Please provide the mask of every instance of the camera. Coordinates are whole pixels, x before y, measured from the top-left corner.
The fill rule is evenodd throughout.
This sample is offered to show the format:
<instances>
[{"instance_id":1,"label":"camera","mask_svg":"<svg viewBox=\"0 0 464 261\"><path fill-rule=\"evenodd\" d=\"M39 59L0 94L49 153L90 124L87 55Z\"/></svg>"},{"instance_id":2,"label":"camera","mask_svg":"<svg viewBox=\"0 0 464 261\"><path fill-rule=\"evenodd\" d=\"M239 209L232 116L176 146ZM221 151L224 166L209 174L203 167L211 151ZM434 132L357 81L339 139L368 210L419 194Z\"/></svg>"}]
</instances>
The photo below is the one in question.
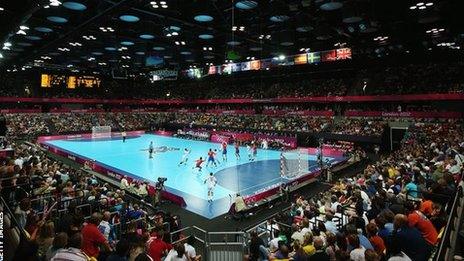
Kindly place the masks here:
<instances>
[{"instance_id":1,"label":"camera","mask_svg":"<svg viewBox=\"0 0 464 261\"><path fill-rule=\"evenodd\" d=\"M159 189L164 189L164 182L168 181L167 180L167 178L165 177L159 177L157 180L156 184L156 188Z\"/></svg>"}]
</instances>

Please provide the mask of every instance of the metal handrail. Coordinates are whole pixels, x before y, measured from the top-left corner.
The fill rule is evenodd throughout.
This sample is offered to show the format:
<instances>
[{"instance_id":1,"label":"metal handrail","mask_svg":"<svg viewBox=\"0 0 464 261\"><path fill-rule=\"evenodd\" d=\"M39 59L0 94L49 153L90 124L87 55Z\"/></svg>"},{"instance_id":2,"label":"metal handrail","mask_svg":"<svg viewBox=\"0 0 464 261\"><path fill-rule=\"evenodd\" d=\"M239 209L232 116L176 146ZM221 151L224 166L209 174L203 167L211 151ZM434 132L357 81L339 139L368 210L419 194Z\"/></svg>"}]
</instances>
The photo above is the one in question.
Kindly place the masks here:
<instances>
[{"instance_id":1,"label":"metal handrail","mask_svg":"<svg viewBox=\"0 0 464 261\"><path fill-rule=\"evenodd\" d=\"M455 213L453 212L457 211L457 206L458 202L463 195L463 186L459 186L451 208L450 214L448 218L442 238L437 251L435 254L435 256L434 260L438 261L439 260L444 260L447 251L445 251L446 246L453 242L449 242L450 240L450 230L451 232L453 226L451 225L453 221L456 217L460 217L462 220L462 213ZM463 176L464 175L461 175L461 180Z\"/></svg>"}]
</instances>

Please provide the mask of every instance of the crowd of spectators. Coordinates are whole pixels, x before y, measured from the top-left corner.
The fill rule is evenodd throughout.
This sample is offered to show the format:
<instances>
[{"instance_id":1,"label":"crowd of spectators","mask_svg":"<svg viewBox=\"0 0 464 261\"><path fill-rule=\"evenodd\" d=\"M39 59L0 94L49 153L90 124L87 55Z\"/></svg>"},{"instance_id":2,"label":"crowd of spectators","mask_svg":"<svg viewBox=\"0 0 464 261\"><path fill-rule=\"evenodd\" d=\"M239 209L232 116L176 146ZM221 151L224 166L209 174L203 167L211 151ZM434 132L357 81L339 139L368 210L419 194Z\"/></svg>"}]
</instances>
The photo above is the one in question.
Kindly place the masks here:
<instances>
[{"instance_id":1,"label":"crowd of spectators","mask_svg":"<svg viewBox=\"0 0 464 261\"><path fill-rule=\"evenodd\" d=\"M338 122L334 122L333 118L292 115L283 116L275 115L248 115L201 113L163 112L115 113L76 113L22 114L6 114L6 119L9 123L7 133L8 137L36 136L40 134L57 134L81 132L90 132L93 126L111 126L113 130L133 130L148 129L155 124L173 124L188 127L203 127L207 126L224 129L245 129L253 131L265 131L280 132L284 131L299 132L332 132L340 134L348 134L366 136L378 136L382 134L384 122L378 120L366 121L348 118Z\"/></svg>"},{"instance_id":2,"label":"crowd of spectators","mask_svg":"<svg viewBox=\"0 0 464 261\"><path fill-rule=\"evenodd\" d=\"M367 119L363 119L345 118L338 121L334 124L331 125L331 133L341 134L358 135L369 136L373 136L381 134L384 130L385 124L384 122L375 120Z\"/></svg>"},{"instance_id":3,"label":"crowd of spectators","mask_svg":"<svg viewBox=\"0 0 464 261\"><path fill-rule=\"evenodd\" d=\"M339 179L331 190L310 198L297 195L289 211L284 212L269 220L264 231L259 230L251 232L248 260L261 260L265 258L272 260L353 260L371 261L386 260L394 261L428 260L439 239L440 232L445 228L448 204L455 194L462 174L464 159L464 138L461 125L454 122L446 124L426 124L418 123L411 128L403 141L401 149L369 166L360 174L353 178Z\"/></svg>"},{"instance_id":4,"label":"crowd of spectators","mask_svg":"<svg viewBox=\"0 0 464 261\"><path fill-rule=\"evenodd\" d=\"M0 166L1 180L1 194L13 211L19 227L25 232L25 240L21 241L14 255L14 260L63 260L76 261L101 260L160 260L164 256L168 260L197 260L201 257L196 255L192 239L185 240L185 244L170 244L172 239L178 241L179 237L170 237L169 232L181 229L181 221L179 216L167 213L158 208L153 196L157 194L144 183L127 183L128 187L116 187L98 179L84 168L77 169L48 157L41 148L29 144L12 142L12 146L15 150L15 156L2 161ZM131 197L126 191L134 193Z\"/></svg>"},{"instance_id":5,"label":"crowd of spectators","mask_svg":"<svg viewBox=\"0 0 464 261\"><path fill-rule=\"evenodd\" d=\"M464 83L461 76L464 72L464 64L461 62L457 63L442 64L438 63L429 63L420 65L414 64L376 69L367 70L362 73L367 84L364 90L364 94L404 94L427 93L451 93L453 92L462 93L464 89Z\"/></svg>"}]
</instances>

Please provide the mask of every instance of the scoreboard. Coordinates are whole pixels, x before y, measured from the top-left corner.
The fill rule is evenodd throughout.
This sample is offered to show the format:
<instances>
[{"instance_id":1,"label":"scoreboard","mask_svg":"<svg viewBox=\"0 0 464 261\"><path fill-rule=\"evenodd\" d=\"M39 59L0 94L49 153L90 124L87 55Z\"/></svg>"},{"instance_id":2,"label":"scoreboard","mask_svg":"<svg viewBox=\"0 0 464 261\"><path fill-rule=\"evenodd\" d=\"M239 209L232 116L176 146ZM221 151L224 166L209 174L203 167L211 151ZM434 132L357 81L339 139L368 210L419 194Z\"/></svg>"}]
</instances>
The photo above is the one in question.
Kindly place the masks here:
<instances>
[{"instance_id":1,"label":"scoreboard","mask_svg":"<svg viewBox=\"0 0 464 261\"><path fill-rule=\"evenodd\" d=\"M88 88L99 87L101 82L100 78L93 76L82 76L70 75L64 76L66 75L45 74L41 74L41 88L52 88L52 86L65 86L69 89L74 89L78 86Z\"/></svg>"}]
</instances>

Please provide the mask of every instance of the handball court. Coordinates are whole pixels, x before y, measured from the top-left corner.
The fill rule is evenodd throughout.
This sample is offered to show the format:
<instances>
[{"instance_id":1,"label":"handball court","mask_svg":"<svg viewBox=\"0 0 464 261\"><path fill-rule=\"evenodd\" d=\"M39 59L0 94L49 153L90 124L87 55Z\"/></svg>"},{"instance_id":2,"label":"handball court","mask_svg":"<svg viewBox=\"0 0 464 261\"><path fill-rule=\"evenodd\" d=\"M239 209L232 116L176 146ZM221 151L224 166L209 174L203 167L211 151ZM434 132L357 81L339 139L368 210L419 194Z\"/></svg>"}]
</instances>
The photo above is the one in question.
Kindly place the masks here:
<instances>
[{"instance_id":1,"label":"handball court","mask_svg":"<svg viewBox=\"0 0 464 261\"><path fill-rule=\"evenodd\" d=\"M246 197L290 181L280 177L280 151L259 149L255 161L249 161L247 147L240 147L240 159L236 158L233 145L228 145L227 161L223 161L219 143L190 140L150 134L143 134L139 136L128 137L124 143L120 138L101 140L84 139L62 140L48 140L41 143L79 158L92 161L116 173L129 176L137 180L147 181L154 186L160 176L167 178L165 185L166 191L183 198L186 204L186 209L209 219L217 217L227 212L236 194L240 193ZM218 150L217 158L218 162L217 167L211 164L207 167L207 161L203 163L203 168L201 172L193 168L197 159L202 158L206 161L209 148ZM212 203L207 202L207 187L205 180L211 171L214 174L218 182L214 189L214 198ZM308 173L317 171L316 155L304 155L305 159L309 162ZM179 166L185 148L191 150L187 163ZM151 141L154 145L154 153L153 158L149 158L148 148ZM344 158L331 158L326 159L333 164L340 162Z\"/></svg>"}]
</instances>

